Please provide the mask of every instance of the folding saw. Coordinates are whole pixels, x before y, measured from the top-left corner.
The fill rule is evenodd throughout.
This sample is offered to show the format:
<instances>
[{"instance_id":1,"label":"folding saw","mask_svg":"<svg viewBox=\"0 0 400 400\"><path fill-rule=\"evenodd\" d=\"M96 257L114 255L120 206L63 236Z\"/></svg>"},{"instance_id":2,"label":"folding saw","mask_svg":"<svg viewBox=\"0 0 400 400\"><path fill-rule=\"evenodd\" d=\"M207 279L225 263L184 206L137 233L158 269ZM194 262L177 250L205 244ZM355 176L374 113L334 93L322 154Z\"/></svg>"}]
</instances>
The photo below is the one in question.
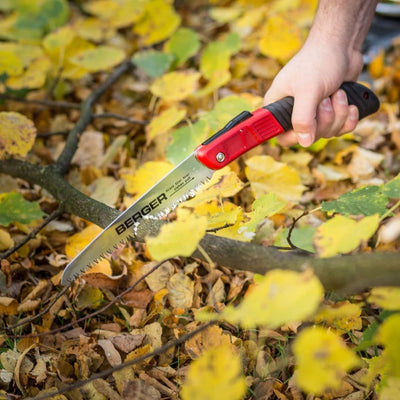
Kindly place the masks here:
<instances>
[{"instance_id":1,"label":"folding saw","mask_svg":"<svg viewBox=\"0 0 400 400\"><path fill-rule=\"evenodd\" d=\"M134 229L143 218L159 218L166 215L180 203L195 195L199 188L212 177L214 171L222 168L249 150L271 138L292 129L291 119L293 107L293 97L286 97L280 100L252 112L244 111L232 119L220 130L200 145L186 158L121 214L110 224L68 264L62 275L61 284L66 285L70 283L99 260L112 252L121 244L134 237ZM379 107L379 100L373 92L361 84L352 82L344 82L340 88L346 92L349 104L356 105L359 111L359 119L376 112Z\"/></svg>"}]
</instances>

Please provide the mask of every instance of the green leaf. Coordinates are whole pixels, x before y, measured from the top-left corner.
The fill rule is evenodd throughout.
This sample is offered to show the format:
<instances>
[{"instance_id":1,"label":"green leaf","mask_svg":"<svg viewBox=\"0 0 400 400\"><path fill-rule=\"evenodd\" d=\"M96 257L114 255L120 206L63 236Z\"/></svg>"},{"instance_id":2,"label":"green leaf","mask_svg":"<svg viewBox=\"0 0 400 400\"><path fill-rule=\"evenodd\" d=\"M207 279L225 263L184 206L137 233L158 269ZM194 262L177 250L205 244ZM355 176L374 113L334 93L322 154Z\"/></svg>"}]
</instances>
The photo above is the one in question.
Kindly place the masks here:
<instances>
[{"instance_id":1,"label":"green leaf","mask_svg":"<svg viewBox=\"0 0 400 400\"><path fill-rule=\"evenodd\" d=\"M192 125L183 127L178 129L172 133L172 142L168 146L166 150L166 154L167 160L174 164L178 164L181 161L187 156L194 150L196 146L200 144L202 140L204 140L208 132L208 124L204 121L200 120Z\"/></svg>"},{"instance_id":2,"label":"green leaf","mask_svg":"<svg viewBox=\"0 0 400 400\"><path fill-rule=\"evenodd\" d=\"M316 228L311 226L305 226L301 227L292 229L291 238L291 242L297 247L308 251L314 253L315 251L313 244L313 240ZM290 246L287 240L289 230L290 229L286 228L279 232L275 240L274 245L284 247Z\"/></svg>"},{"instance_id":3,"label":"green leaf","mask_svg":"<svg viewBox=\"0 0 400 400\"><path fill-rule=\"evenodd\" d=\"M230 33L224 40L218 41L210 42L204 50L200 62L200 70L205 78L211 79L217 71L225 70L229 70L230 64L230 56L238 51L240 47L240 39L237 33Z\"/></svg>"},{"instance_id":4,"label":"green leaf","mask_svg":"<svg viewBox=\"0 0 400 400\"><path fill-rule=\"evenodd\" d=\"M46 27L50 32L62 26L67 22L69 15L69 8L68 4L66 0L46 0L40 9L40 13L45 17L46 23Z\"/></svg>"},{"instance_id":5,"label":"green leaf","mask_svg":"<svg viewBox=\"0 0 400 400\"><path fill-rule=\"evenodd\" d=\"M389 199L380 186L365 186L344 194L340 196L337 200L322 203L322 210L325 212L337 212L346 216L353 215L359 215L370 216L376 214L383 215L387 210L386 206Z\"/></svg>"},{"instance_id":6,"label":"green leaf","mask_svg":"<svg viewBox=\"0 0 400 400\"><path fill-rule=\"evenodd\" d=\"M98 46L98 47L91 49L86 50L69 59L70 62L78 66L86 69L91 72L94 72L107 69L115 66L123 60L125 56L124 52L120 49L115 48L110 46Z\"/></svg>"},{"instance_id":7,"label":"green leaf","mask_svg":"<svg viewBox=\"0 0 400 400\"><path fill-rule=\"evenodd\" d=\"M200 47L200 42L196 33L192 30L188 28L180 28L173 34L165 46L165 50L173 54L176 58L176 64L177 66L181 65L189 58L197 53Z\"/></svg>"},{"instance_id":8,"label":"green leaf","mask_svg":"<svg viewBox=\"0 0 400 400\"><path fill-rule=\"evenodd\" d=\"M132 62L139 67L149 76L154 78L161 76L165 72L166 72L171 65L174 59L174 55L154 50L149 50L147 51L143 51L134 55L132 58Z\"/></svg>"},{"instance_id":9,"label":"green leaf","mask_svg":"<svg viewBox=\"0 0 400 400\"><path fill-rule=\"evenodd\" d=\"M280 199L273 193L269 193L260 197L253 202L252 207L253 211L247 215L250 217L250 221L243 225L242 228L249 232L255 232L257 226L264 218L269 217L279 212L286 206L286 202Z\"/></svg>"},{"instance_id":10,"label":"green leaf","mask_svg":"<svg viewBox=\"0 0 400 400\"><path fill-rule=\"evenodd\" d=\"M390 198L400 198L400 173L399 175L395 177L395 178L383 185L382 190L383 193Z\"/></svg>"},{"instance_id":11,"label":"green leaf","mask_svg":"<svg viewBox=\"0 0 400 400\"><path fill-rule=\"evenodd\" d=\"M247 100L238 96L233 95L222 98L215 106L214 109L201 118L209 124L212 133L218 130L223 128L226 123L244 110L251 111L253 107Z\"/></svg>"},{"instance_id":12,"label":"green leaf","mask_svg":"<svg viewBox=\"0 0 400 400\"><path fill-rule=\"evenodd\" d=\"M38 203L26 201L21 194L14 192L0 194L0 225L7 226L11 223L17 222L24 224L28 224L41 218L44 214L41 210Z\"/></svg>"}]
</instances>

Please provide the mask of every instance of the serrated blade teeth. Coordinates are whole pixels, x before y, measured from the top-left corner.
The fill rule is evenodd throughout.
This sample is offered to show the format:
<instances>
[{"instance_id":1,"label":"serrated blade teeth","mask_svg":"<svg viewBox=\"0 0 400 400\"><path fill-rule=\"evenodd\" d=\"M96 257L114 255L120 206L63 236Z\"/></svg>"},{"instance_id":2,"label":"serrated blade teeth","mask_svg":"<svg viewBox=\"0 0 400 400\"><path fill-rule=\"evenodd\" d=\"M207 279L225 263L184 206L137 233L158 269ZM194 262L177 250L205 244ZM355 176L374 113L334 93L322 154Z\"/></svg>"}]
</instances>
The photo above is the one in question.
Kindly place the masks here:
<instances>
[{"instance_id":1,"label":"serrated blade teeth","mask_svg":"<svg viewBox=\"0 0 400 400\"><path fill-rule=\"evenodd\" d=\"M126 244L136 236L138 227L142 219L149 219L158 220L165 217L181 203L193 197L212 176L214 171L206 167L197 160L195 152L184 160L172 170L162 179L152 187L114 220L111 224L88 245L65 268L61 281L63 285L68 284L86 270L101 259L110 254L122 244Z\"/></svg>"}]
</instances>

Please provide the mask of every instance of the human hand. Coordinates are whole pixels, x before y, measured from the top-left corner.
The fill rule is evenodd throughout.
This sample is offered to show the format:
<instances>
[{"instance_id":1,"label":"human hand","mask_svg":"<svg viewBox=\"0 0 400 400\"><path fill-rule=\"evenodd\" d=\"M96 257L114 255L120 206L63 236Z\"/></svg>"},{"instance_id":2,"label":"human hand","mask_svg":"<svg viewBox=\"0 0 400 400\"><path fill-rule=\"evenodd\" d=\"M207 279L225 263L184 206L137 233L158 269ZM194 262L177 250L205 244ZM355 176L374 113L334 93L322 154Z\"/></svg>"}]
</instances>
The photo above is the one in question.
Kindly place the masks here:
<instances>
[{"instance_id":1,"label":"human hand","mask_svg":"<svg viewBox=\"0 0 400 400\"><path fill-rule=\"evenodd\" d=\"M362 68L362 54L354 51L349 55L341 48L336 48L332 45L323 45L317 42L306 42L301 51L285 65L276 77L264 98L265 105L286 96L294 96L294 102L292 120L293 130L282 134L277 137L280 144L284 146L290 146L298 143L305 147L309 146L316 140L323 137L328 138L340 135L353 130L358 123L358 110L356 106L348 105L346 93L338 87L345 81L356 80Z\"/></svg>"}]
</instances>

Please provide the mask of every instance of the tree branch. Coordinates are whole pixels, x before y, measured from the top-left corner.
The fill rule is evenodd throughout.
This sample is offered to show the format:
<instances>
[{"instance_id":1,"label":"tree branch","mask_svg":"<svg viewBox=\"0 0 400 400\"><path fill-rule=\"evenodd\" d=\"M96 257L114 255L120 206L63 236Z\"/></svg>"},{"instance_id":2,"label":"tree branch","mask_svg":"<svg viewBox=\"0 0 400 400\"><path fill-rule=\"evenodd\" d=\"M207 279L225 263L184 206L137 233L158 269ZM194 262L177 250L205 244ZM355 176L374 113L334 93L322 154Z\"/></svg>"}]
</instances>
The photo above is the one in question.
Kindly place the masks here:
<instances>
[{"instance_id":1,"label":"tree branch","mask_svg":"<svg viewBox=\"0 0 400 400\"><path fill-rule=\"evenodd\" d=\"M81 106L81 115L75 126L70 132L67 138L64 148L54 166L59 174L63 175L67 172L73 157L77 149L80 137L93 118L92 107L105 92L124 74L133 69L133 65L130 60L126 60L118 66L108 77L104 82L94 89Z\"/></svg>"}]
</instances>

